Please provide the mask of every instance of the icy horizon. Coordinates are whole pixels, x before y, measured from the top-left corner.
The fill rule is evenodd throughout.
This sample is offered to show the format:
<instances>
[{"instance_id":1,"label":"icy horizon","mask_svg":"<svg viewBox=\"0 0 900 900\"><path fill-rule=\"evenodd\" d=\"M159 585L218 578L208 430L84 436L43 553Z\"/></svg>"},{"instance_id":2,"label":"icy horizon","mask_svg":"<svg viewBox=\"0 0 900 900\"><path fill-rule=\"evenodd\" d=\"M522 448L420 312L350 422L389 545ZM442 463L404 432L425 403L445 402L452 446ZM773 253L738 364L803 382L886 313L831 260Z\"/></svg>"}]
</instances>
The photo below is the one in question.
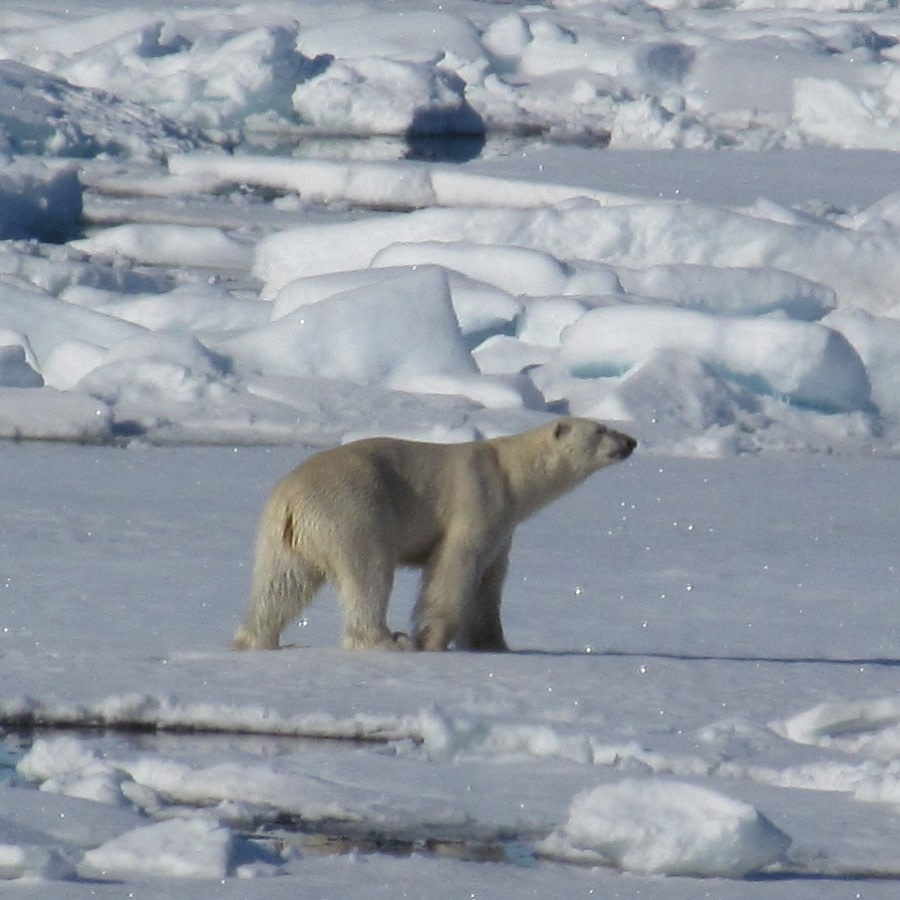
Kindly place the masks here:
<instances>
[{"instance_id":1,"label":"icy horizon","mask_svg":"<svg viewBox=\"0 0 900 900\"><path fill-rule=\"evenodd\" d=\"M454 441L526 428L550 412L564 411L627 423L654 452L709 456L783 449L895 455L900 412L896 398L898 95L895 65L900 28L889 4L829 2L770 7L756 2L725 6L561 3L544 7L462 2L441 5L306 2L182 8L177 4L52 7L12 4L0 22L0 150L7 158L0 187L0 329L0 434L15 438L157 444L302 442L319 446L372 430Z\"/></svg>"}]
</instances>

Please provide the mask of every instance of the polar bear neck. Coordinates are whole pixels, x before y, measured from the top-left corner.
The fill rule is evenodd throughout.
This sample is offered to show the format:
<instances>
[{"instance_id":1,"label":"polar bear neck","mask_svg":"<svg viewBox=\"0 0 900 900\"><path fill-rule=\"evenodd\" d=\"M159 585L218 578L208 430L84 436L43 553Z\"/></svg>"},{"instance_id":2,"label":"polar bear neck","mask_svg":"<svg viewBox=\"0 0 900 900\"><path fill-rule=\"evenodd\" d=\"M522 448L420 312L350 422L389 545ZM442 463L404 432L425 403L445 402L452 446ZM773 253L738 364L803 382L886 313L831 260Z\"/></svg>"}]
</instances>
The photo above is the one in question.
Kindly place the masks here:
<instances>
[{"instance_id":1,"label":"polar bear neck","mask_svg":"<svg viewBox=\"0 0 900 900\"><path fill-rule=\"evenodd\" d=\"M497 463L507 485L516 523L523 521L566 493L583 480L589 473L575 473L567 467L559 465L560 459L548 460L548 448L543 428L532 432L493 439L489 441L496 453Z\"/></svg>"}]
</instances>

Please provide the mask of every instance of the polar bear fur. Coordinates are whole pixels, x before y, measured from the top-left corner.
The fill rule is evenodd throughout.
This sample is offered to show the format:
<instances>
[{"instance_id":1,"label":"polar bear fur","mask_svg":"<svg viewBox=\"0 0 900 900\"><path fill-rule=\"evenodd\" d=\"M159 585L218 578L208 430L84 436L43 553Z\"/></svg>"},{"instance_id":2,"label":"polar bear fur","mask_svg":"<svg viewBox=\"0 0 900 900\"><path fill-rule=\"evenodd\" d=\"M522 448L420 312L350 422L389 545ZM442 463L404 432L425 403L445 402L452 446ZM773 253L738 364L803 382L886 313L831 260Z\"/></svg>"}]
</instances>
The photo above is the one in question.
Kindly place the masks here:
<instances>
[{"instance_id":1,"label":"polar bear fur","mask_svg":"<svg viewBox=\"0 0 900 900\"><path fill-rule=\"evenodd\" d=\"M501 595L511 541L516 525L587 478L592 472L628 457L636 445L634 438L587 419L567 417L518 435L460 444L434 444L387 438L361 440L319 453L301 464L274 487L265 505L259 528L250 605L234 638L234 649L277 648L282 630L299 615L327 579L337 587L344 615L342 647L364 648L444 650L452 643L463 649L499 651L507 649L500 620ZM423 571L421 592L413 612L413 637L388 631L386 616L397 565L420 567Z\"/></svg>"}]
</instances>

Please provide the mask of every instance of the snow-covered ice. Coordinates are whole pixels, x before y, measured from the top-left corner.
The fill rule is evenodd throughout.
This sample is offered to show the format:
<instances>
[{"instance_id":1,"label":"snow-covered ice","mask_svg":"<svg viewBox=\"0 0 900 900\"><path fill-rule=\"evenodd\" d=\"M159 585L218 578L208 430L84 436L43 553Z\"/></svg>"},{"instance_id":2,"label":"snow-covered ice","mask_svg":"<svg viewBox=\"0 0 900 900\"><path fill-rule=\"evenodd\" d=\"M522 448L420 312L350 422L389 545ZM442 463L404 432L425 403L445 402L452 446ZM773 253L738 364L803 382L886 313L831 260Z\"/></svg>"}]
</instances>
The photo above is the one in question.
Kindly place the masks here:
<instances>
[{"instance_id":1,"label":"snow-covered ice","mask_svg":"<svg viewBox=\"0 0 900 900\"><path fill-rule=\"evenodd\" d=\"M0 13L0 425L2 468L0 878L52 884L54 896L195 896L197 879L216 896L288 896L397 897L399 886L420 896L893 897L897 879L898 707L895 459L900 442L900 16L890 0L523 2L349 0L106 3L6 0ZM457 442L521 429L562 410L612 420L640 438L640 452L524 528L510 574L507 617L514 655L349 655L334 649L337 618L333 597L320 598L283 653L231 655L224 648L244 603L253 526L265 491L309 449L376 432ZM396 627L403 627L415 589L405 576L397 584Z\"/></svg>"},{"instance_id":2,"label":"snow-covered ice","mask_svg":"<svg viewBox=\"0 0 900 900\"><path fill-rule=\"evenodd\" d=\"M237 897L246 878L258 879L260 896L287 897L309 881L363 897L376 877L385 897L413 873L423 893L455 897L461 889L501 896L552 896L559 888L640 896L804 897L891 896L896 882L899 718L894 611L898 593L892 521L897 502L892 460L815 456L697 460L641 456L608 470L522 528L513 558L505 611L513 654L352 654L336 649L339 613L327 592L285 638L295 648L235 656L225 648L245 602L254 518L268 486L298 458L296 448L116 448L10 444L3 449L6 518L0 717L10 726L43 725L26 741L9 731L0 825L7 878L58 879L60 896L77 896L85 881L103 896L121 882L176 897L198 877ZM404 575L398 584L392 622L402 628L413 601L414 581Z\"/></svg>"},{"instance_id":3,"label":"snow-covered ice","mask_svg":"<svg viewBox=\"0 0 900 900\"><path fill-rule=\"evenodd\" d=\"M398 415L383 415L377 429L409 432L412 409L420 433L489 433L528 425L551 407L615 416L631 422L646 449L720 455L769 447L892 453L898 439L896 351L898 206L898 21L887 3L737 3L714 9L691 3L598 5L321 3L282 3L149 7L7 3L0 27L1 149L6 159L0 179L3 388L30 388L30 415L2 417L5 435L156 443L330 441L343 434L370 431L371 389L404 395ZM376 270L427 266L444 272L385 302L375 302ZM343 396L344 416L309 415L309 378ZM445 308L448 294L459 328L446 321L422 342L431 309ZM448 420L434 395L462 397ZM417 353L434 360L433 371L399 361ZM357 288L369 302L342 295Z\"/></svg>"},{"instance_id":4,"label":"snow-covered ice","mask_svg":"<svg viewBox=\"0 0 900 900\"><path fill-rule=\"evenodd\" d=\"M683 783L660 780L649 782L624 779L616 784L598 787L574 799L566 821L558 834L550 835L545 844L546 850L571 856L578 861L614 864L628 871L645 874L717 876L739 878L766 866L784 862L790 840L751 806L705 788Z\"/></svg>"}]
</instances>

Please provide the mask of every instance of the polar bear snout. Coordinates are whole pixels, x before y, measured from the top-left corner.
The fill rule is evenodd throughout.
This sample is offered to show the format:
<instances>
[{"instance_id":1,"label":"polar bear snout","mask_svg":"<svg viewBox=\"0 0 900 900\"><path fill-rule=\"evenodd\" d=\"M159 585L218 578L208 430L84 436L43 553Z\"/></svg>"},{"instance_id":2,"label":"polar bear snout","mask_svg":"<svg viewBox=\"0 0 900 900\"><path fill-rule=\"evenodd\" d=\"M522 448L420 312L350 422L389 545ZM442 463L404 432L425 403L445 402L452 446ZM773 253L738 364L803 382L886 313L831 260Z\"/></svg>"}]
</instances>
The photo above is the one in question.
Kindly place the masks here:
<instances>
[{"instance_id":1,"label":"polar bear snout","mask_svg":"<svg viewBox=\"0 0 900 900\"><path fill-rule=\"evenodd\" d=\"M629 457L635 449L637 445L636 439L624 433L618 432L611 432L611 435L615 437L616 443L611 455L616 459L620 461Z\"/></svg>"},{"instance_id":2,"label":"polar bear snout","mask_svg":"<svg viewBox=\"0 0 900 900\"><path fill-rule=\"evenodd\" d=\"M616 430L602 424L597 424L595 432L596 448L596 455L608 464L624 460L630 456L637 446L636 439L625 433Z\"/></svg>"}]
</instances>

